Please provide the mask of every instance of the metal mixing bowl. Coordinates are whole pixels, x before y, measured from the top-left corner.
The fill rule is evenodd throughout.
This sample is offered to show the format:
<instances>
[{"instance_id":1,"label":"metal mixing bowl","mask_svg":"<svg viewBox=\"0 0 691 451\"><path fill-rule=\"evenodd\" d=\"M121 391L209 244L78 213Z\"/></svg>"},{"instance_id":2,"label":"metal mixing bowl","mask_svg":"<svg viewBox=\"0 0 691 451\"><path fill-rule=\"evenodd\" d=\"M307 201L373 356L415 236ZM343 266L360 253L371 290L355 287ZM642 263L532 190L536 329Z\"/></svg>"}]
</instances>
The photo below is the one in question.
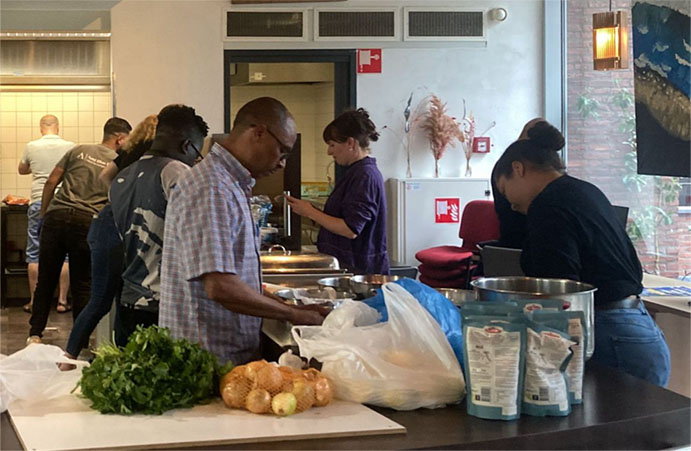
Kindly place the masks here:
<instances>
[{"instance_id":1,"label":"metal mixing bowl","mask_svg":"<svg viewBox=\"0 0 691 451\"><path fill-rule=\"evenodd\" d=\"M449 288L437 288L436 290L441 294L448 299L457 306L460 306L462 303L476 300L476 296L474 290L468 290Z\"/></svg>"},{"instance_id":2,"label":"metal mixing bowl","mask_svg":"<svg viewBox=\"0 0 691 451\"><path fill-rule=\"evenodd\" d=\"M585 283L564 279L554 279L523 277L495 277L493 278L481 278L471 282L479 300L498 301L508 301L514 299L532 299L547 298L560 299L570 303L568 310L583 311L585 318L585 332L587 344L586 353L586 358L590 358L594 351L594 293L597 289L593 286Z\"/></svg>"},{"instance_id":3,"label":"metal mixing bowl","mask_svg":"<svg viewBox=\"0 0 691 451\"><path fill-rule=\"evenodd\" d=\"M343 276L341 277L333 277L323 278L318 280L318 286L322 289L326 287L330 287L340 292L351 292L350 281L350 276Z\"/></svg>"},{"instance_id":4,"label":"metal mixing bowl","mask_svg":"<svg viewBox=\"0 0 691 451\"><path fill-rule=\"evenodd\" d=\"M322 289L305 289L305 292L308 297L316 299L331 300L330 292ZM295 299L296 297L294 291L295 289L281 289L283 290L278 290L273 294L284 299ZM355 295L349 292L339 291L335 291L335 296L334 300L350 299L354 299Z\"/></svg>"},{"instance_id":5,"label":"metal mixing bowl","mask_svg":"<svg viewBox=\"0 0 691 451\"><path fill-rule=\"evenodd\" d=\"M358 275L350 277L350 289L355 294L367 297L372 296L376 294L376 290L386 283L395 281L400 279L400 276L387 275L374 274L370 275Z\"/></svg>"}]
</instances>

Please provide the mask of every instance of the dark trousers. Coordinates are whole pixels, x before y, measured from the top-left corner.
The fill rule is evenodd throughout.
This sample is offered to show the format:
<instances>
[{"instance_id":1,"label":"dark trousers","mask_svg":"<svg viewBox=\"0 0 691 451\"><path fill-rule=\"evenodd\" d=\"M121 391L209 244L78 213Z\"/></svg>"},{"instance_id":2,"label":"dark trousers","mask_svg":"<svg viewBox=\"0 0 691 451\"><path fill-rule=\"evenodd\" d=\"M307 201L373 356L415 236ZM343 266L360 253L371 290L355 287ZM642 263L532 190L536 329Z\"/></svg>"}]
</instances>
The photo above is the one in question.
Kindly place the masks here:
<instances>
[{"instance_id":1,"label":"dark trousers","mask_svg":"<svg viewBox=\"0 0 691 451\"><path fill-rule=\"evenodd\" d=\"M124 264L124 248L114 221L111 207L109 203L102 210L97 217L92 220L87 239L91 254L92 271L91 276L91 292L90 299L87 305L75 321L68 342L66 351L73 356L78 356L82 349L88 346L89 337L100 321L111 309L114 297L121 287L121 276Z\"/></svg>"},{"instance_id":2,"label":"dark trousers","mask_svg":"<svg viewBox=\"0 0 691 451\"><path fill-rule=\"evenodd\" d=\"M136 330L137 325L141 325L145 328L158 324L158 312L153 312L139 309L135 309L129 306L119 303L117 313L117 319L115 325L115 342L117 346L125 346L127 343L131 334Z\"/></svg>"},{"instance_id":3,"label":"dark trousers","mask_svg":"<svg viewBox=\"0 0 691 451\"><path fill-rule=\"evenodd\" d=\"M34 302L30 324L30 335L42 335L48 320L52 298L58 282L65 256L69 255L70 286L73 308L73 319L76 319L89 300L91 273L90 251L87 242L87 236L92 218L92 214L76 209L67 208L52 211L46 214L40 234L39 259L39 269L38 280L34 296Z\"/></svg>"}]
</instances>

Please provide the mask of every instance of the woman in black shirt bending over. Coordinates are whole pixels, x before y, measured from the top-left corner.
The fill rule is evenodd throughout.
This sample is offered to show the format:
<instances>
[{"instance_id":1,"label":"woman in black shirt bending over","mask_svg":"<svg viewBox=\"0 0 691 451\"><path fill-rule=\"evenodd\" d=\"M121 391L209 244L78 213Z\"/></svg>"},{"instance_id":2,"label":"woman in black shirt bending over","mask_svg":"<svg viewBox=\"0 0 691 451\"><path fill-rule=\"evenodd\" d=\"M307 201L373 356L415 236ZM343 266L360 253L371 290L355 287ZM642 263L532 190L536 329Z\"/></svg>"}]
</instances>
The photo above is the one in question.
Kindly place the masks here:
<instances>
[{"instance_id":1,"label":"woman in black shirt bending over","mask_svg":"<svg viewBox=\"0 0 691 451\"><path fill-rule=\"evenodd\" d=\"M505 195L514 210L526 215L526 233L521 260L521 266L526 275L535 277L562 278L585 282L595 286L595 349L593 360L614 367L663 387L669 382L670 366L669 350L663 335L652 319L638 296L642 290L642 269L634 248L608 199L596 186L565 174L557 151L564 147L564 139L560 132L546 121L535 123L527 132L527 139L518 140L509 147L497 162L493 176L499 192Z\"/></svg>"}]
</instances>

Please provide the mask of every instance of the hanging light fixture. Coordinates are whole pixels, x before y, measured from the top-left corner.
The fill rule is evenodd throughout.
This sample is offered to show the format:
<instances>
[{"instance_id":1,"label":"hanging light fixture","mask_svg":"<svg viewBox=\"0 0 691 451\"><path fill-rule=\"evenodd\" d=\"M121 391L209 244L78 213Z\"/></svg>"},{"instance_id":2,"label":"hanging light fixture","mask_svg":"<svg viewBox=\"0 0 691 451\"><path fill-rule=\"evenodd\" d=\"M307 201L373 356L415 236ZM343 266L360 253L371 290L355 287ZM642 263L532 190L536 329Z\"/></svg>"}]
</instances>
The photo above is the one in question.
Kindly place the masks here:
<instances>
[{"instance_id":1,"label":"hanging light fixture","mask_svg":"<svg viewBox=\"0 0 691 451\"><path fill-rule=\"evenodd\" d=\"M609 0L609 12L597 13L593 14L593 58L594 70L601 70L624 69L628 67L628 47L627 14L623 11L612 11L612 2Z\"/></svg>"}]
</instances>

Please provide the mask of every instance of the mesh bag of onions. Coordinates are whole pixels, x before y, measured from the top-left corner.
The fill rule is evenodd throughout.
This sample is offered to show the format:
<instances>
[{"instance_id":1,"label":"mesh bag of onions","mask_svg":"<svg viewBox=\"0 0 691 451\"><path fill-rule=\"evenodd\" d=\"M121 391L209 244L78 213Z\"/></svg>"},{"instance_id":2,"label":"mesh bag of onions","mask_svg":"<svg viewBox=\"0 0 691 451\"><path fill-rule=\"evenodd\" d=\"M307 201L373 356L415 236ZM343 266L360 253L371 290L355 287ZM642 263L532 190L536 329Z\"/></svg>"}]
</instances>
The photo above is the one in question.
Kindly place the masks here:
<instances>
[{"instance_id":1,"label":"mesh bag of onions","mask_svg":"<svg viewBox=\"0 0 691 451\"><path fill-rule=\"evenodd\" d=\"M298 370L268 362L264 360L258 360L244 365L238 366L224 376L220 383L220 390L223 400L227 407L232 408L245 409L258 414L272 413L283 416L305 411L313 407L322 407L328 405L333 397L332 387L328 379L315 369Z\"/></svg>"}]
</instances>

